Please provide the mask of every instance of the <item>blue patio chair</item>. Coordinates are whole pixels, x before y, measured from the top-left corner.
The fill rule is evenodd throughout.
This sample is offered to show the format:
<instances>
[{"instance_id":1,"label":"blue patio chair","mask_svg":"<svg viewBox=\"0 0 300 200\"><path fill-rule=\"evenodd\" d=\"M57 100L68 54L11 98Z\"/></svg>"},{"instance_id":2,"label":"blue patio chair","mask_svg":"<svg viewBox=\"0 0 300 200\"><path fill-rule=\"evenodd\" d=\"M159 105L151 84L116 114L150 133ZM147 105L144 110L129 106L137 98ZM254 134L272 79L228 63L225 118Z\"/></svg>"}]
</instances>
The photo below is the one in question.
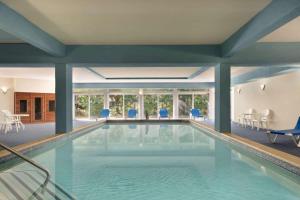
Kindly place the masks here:
<instances>
[{"instance_id":1,"label":"blue patio chair","mask_svg":"<svg viewBox=\"0 0 300 200\"><path fill-rule=\"evenodd\" d=\"M191 115L194 119L197 118L203 117L203 116L200 109L193 108L192 110L191 108Z\"/></svg>"},{"instance_id":2,"label":"blue patio chair","mask_svg":"<svg viewBox=\"0 0 300 200\"><path fill-rule=\"evenodd\" d=\"M102 109L100 112L100 117L102 118L106 118L107 119L108 118L110 113L109 109Z\"/></svg>"},{"instance_id":3,"label":"blue patio chair","mask_svg":"<svg viewBox=\"0 0 300 200\"><path fill-rule=\"evenodd\" d=\"M164 108L162 108L161 110L160 108L159 115L159 119L162 118L169 118L168 110Z\"/></svg>"},{"instance_id":4,"label":"blue patio chair","mask_svg":"<svg viewBox=\"0 0 300 200\"><path fill-rule=\"evenodd\" d=\"M300 147L300 117L299 117L296 125L294 129L280 130L273 130L267 131L267 135L271 143L275 143L278 136L279 135L287 136L292 138L293 142L295 143L297 147Z\"/></svg>"},{"instance_id":5,"label":"blue patio chair","mask_svg":"<svg viewBox=\"0 0 300 200\"><path fill-rule=\"evenodd\" d=\"M129 109L128 112L127 116L129 117L127 118L136 118L137 116L137 110L135 109Z\"/></svg>"}]
</instances>

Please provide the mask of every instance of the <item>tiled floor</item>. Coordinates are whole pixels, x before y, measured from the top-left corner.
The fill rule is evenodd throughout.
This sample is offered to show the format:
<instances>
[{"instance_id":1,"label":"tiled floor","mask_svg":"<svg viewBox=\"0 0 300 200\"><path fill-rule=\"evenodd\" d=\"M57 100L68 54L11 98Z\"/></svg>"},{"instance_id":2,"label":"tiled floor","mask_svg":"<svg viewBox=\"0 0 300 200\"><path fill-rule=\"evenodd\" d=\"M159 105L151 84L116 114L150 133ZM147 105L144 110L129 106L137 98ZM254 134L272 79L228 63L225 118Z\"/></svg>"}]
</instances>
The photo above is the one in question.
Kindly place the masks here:
<instances>
[{"instance_id":1,"label":"tiled floor","mask_svg":"<svg viewBox=\"0 0 300 200\"><path fill-rule=\"evenodd\" d=\"M243 137L254 141L259 143L276 149L296 156L300 157L300 148L296 146L293 142L291 138L284 136L278 136L277 142L274 144L270 143L266 134L264 130L257 131L256 129L246 128L240 126L236 123L232 123L231 128L231 132L241 137ZM214 122L212 121L202 121L202 123L203 123L210 126L214 126Z\"/></svg>"},{"instance_id":2,"label":"tiled floor","mask_svg":"<svg viewBox=\"0 0 300 200\"><path fill-rule=\"evenodd\" d=\"M0 131L0 142L9 146L16 146L18 145L27 143L45 138L55 135L55 123L43 123L41 124L31 124L25 125L25 129L21 130L17 133L14 128L12 131L11 131L5 134L4 131ZM76 128L86 125L92 121L82 121L76 120L74 121L73 122L73 127Z\"/></svg>"}]
</instances>

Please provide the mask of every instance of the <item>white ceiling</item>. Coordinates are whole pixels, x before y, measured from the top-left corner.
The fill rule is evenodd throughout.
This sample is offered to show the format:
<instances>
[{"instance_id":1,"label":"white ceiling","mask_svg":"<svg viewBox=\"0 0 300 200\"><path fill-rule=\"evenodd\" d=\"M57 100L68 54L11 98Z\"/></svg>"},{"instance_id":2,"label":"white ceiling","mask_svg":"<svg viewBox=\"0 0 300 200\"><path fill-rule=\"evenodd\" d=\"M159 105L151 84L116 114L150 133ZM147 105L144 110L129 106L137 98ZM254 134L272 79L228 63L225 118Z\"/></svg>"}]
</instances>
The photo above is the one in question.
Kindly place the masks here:
<instances>
[{"instance_id":1,"label":"white ceiling","mask_svg":"<svg viewBox=\"0 0 300 200\"><path fill-rule=\"evenodd\" d=\"M223 42L267 5L272 0L25 0L0 0L24 16L30 21L38 26L61 41L67 44L218 44Z\"/></svg>"},{"instance_id":2,"label":"white ceiling","mask_svg":"<svg viewBox=\"0 0 300 200\"><path fill-rule=\"evenodd\" d=\"M99 68L92 68L93 70L107 78L153 78L170 77L175 78L184 77L188 77L194 73L200 68L196 67L157 67L153 68L141 67L128 67L124 68L110 67L103 67Z\"/></svg>"},{"instance_id":3,"label":"white ceiling","mask_svg":"<svg viewBox=\"0 0 300 200\"><path fill-rule=\"evenodd\" d=\"M92 68L104 74L108 77L121 77L123 76L127 78L134 77L176 77L180 77L184 76L187 77L200 68L192 67L175 67L171 68L161 67L147 67L141 68L137 67L121 68ZM206 71L198 76L192 79L157 79L121 80L106 80L100 77L96 74L90 71L85 68L73 68L73 81L74 83L113 82L214 82L214 68L212 67ZM19 67L13 68L9 67L9 68L0 67L0 78L22 78L29 79L50 80L55 81L55 72L54 68L41 68L31 67L25 68ZM258 69L255 67L235 67L231 69L231 73L233 77L253 70ZM119 75L117 74L119 71Z\"/></svg>"},{"instance_id":4,"label":"white ceiling","mask_svg":"<svg viewBox=\"0 0 300 200\"><path fill-rule=\"evenodd\" d=\"M300 42L300 17L298 17L293 20L279 28L273 32L261 39L259 42Z\"/></svg>"}]
</instances>

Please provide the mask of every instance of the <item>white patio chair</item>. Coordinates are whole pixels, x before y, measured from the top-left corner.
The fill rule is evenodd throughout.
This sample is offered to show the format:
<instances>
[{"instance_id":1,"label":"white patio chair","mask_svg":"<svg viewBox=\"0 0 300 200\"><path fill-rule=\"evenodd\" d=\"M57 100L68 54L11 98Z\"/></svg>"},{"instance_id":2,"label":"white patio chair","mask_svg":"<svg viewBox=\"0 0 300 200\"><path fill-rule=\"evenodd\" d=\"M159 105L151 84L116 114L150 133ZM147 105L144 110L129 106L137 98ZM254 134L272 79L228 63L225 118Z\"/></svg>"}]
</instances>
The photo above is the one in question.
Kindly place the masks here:
<instances>
[{"instance_id":1,"label":"white patio chair","mask_svg":"<svg viewBox=\"0 0 300 200\"><path fill-rule=\"evenodd\" d=\"M1 130L4 130L4 133L8 133L7 132L12 130L13 126L11 126L15 123L12 117L7 115L7 112L4 110L1 111L3 120L2 121L1 126Z\"/></svg>"},{"instance_id":2,"label":"white patio chair","mask_svg":"<svg viewBox=\"0 0 300 200\"><path fill-rule=\"evenodd\" d=\"M240 126L244 127L245 125L245 115L242 113L238 115L238 122Z\"/></svg>"},{"instance_id":3,"label":"white patio chair","mask_svg":"<svg viewBox=\"0 0 300 200\"><path fill-rule=\"evenodd\" d=\"M268 129L270 120L271 120L272 113L270 109L266 109L262 111L257 118L252 120L252 129L257 123L257 130L259 131L260 128L264 128L264 126L267 130Z\"/></svg>"},{"instance_id":4,"label":"white patio chair","mask_svg":"<svg viewBox=\"0 0 300 200\"><path fill-rule=\"evenodd\" d=\"M12 115L12 113L8 110L2 110L2 112L4 115L4 123L5 129L4 127L5 133L6 133L11 130L12 130L12 125L15 125L17 133L22 126L23 130L25 128L21 121L21 120L20 116L16 116Z\"/></svg>"},{"instance_id":5,"label":"white patio chair","mask_svg":"<svg viewBox=\"0 0 300 200\"><path fill-rule=\"evenodd\" d=\"M252 127L252 119L253 121L256 117L256 114L254 109L252 108L251 108L245 113L244 118L245 124L244 124L246 128L248 124L250 126Z\"/></svg>"}]
</instances>

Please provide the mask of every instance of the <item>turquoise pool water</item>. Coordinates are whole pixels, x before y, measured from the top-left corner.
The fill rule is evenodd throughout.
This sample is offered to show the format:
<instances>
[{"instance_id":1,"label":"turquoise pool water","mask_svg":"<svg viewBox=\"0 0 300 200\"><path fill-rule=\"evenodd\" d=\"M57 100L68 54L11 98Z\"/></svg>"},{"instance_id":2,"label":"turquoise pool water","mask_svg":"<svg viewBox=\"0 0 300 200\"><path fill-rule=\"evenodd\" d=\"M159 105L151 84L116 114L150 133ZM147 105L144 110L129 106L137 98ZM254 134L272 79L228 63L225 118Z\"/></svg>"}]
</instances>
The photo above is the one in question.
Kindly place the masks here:
<instances>
[{"instance_id":1,"label":"turquoise pool water","mask_svg":"<svg viewBox=\"0 0 300 200\"><path fill-rule=\"evenodd\" d=\"M35 160L45 166L51 171L52 179L80 200L97 200L101 199L114 200L193 200L197 199L224 200L299 200L299 177L281 170L271 164L253 158L233 149L228 145L220 140L210 137L200 130L188 124L163 123L165 124L114 124L106 125L96 130L51 149L34 157ZM25 163L14 167L21 169L27 168Z\"/></svg>"}]
</instances>

